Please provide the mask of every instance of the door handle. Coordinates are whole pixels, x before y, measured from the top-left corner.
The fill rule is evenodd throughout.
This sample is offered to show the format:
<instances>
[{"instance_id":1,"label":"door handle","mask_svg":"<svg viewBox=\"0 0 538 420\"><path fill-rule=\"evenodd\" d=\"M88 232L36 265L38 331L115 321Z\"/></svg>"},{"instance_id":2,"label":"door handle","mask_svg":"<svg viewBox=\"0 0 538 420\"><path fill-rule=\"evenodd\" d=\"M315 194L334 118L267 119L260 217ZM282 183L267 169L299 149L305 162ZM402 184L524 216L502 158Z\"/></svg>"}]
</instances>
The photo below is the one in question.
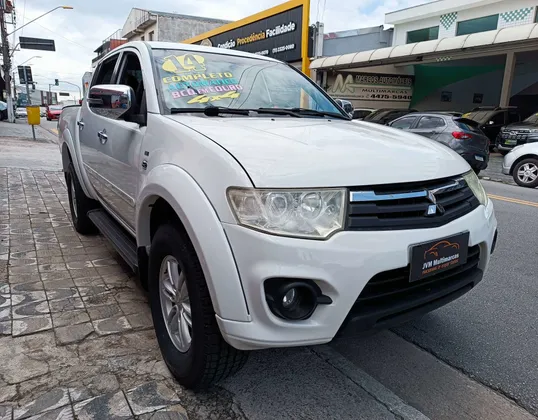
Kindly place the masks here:
<instances>
[{"instance_id":1,"label":"door handle","mask_svg":"<svg viewBox=\"0 0 538 420\"><path fill-rule=\"evenodd\" d=\"M77 120L77 125L78 125L80 130L82 130L83 129L85 125L82 119L78 121Z\"/></svg>"},{"instance_id":2,"label":"door handle","mask_svg":"<svg viewBox=\"0 0 538 420\"><path fill-rule=\"evenodd\" d=\"M103 131L99 131L97 135L101 143L101 144L105 144L107 142L108 138L108 137L106 133L106 129L101 130Z\"/></svg>"}]
</instances>

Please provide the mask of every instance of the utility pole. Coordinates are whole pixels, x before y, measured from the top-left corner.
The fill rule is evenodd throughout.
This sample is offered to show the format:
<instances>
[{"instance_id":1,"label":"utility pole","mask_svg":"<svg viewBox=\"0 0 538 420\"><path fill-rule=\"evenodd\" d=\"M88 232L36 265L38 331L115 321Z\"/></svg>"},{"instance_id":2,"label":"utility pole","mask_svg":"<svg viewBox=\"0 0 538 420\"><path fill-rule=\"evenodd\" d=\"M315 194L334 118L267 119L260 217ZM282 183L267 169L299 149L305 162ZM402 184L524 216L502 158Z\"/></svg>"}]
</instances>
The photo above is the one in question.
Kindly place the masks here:
<instances>
[{"instance_id":1,"label":"utility pole","mask_svg":"<svg viewBox=\"0 0 538 420\"><path fill-rule=\"evenodd\" d=\"M3 72L4 78L7 97L6 100L7 103L8 119L9 122L15 122L11 91L11 60L9 52L9 47L8 36L6 28L5 17L5 10L0 6L0 36L2 43L3 67Z\"/></svg>"}]
</instances>

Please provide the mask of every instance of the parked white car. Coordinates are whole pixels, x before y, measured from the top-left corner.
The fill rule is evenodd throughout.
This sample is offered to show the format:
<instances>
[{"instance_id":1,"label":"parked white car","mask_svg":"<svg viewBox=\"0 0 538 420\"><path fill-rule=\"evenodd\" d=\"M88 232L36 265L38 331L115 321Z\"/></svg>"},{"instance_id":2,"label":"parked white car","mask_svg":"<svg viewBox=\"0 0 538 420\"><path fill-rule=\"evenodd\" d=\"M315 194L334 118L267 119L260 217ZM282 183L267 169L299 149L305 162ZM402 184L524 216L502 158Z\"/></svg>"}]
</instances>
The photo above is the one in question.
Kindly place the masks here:
<instances>
[{"instance_id":1,"label":"parked white car","mask_svg":"<svg viewBox=\"0 0 538 420\"><path fill-rule=\"evenodd\" d=\"M27 113L27 109L24 107L17 107L15 113L16 118L27 118L28 114Z\"/></svg>"},{"instance_id":2,"label":"parked white car","mask_svg":"<svg viewBox=\"0 0 538 420\"><path fill-rule=\"evenodd\" d=\"M519 185L524 187L533 188L538 187L538 142L516 146L504 157L502 171L504 174L513 176L514 181Z\"/></svg>"},{"instance_id":3,"label":"parked white car","mask_svg":"<svg viewBox=\"0 0 538 420\"><path fill-rule=\"evenodd\" d=\"M465 294L482 280L495 245L498 226L492 205L478 179L465 160L445 146L422 137L379 125L354 122L321 88L291 66L267 57L231 50L176 43L131 42L114 49L99 62L88 94L81 106L65 106L59 120L60 145L74 228L85 235L99 228L148 287L155 331L165 362L180 384L198 390L237 371L246 359L246 350L328 343L342 330L364 331L394 326L437 308Z\"/></svg>"}]
</instances>

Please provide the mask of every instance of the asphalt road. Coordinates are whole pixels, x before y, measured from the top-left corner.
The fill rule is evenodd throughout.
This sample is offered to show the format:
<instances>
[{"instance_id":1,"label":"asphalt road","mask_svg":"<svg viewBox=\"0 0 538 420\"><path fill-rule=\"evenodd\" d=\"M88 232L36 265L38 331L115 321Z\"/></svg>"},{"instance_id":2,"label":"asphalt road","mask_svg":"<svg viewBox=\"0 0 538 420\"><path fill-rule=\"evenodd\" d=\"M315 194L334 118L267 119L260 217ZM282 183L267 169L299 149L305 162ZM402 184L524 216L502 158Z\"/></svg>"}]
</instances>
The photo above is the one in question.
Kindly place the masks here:
<instances>
[{"instance_id":1,"label":"asphalt road","mask_svg":"<svg viewBox=\"0 0 538 420\"><path fill-rule=\"evenodd\" d=\"M500 402L497 392L488 396L487 389L493 389L513 400L536 416L538 412L538 271L537 235L538 191L491 182L482 181L493 200L499 224L500 237L489 270L480 284L464 297L403 327L365 339L342 339L332 343L333 347L360 368L372 375L402 398L431 418L517 418L502 411L502 404L496 407L494 401ZM486 385L486 389L480 388L480 384Z\"/></svg>"}]
</instances>

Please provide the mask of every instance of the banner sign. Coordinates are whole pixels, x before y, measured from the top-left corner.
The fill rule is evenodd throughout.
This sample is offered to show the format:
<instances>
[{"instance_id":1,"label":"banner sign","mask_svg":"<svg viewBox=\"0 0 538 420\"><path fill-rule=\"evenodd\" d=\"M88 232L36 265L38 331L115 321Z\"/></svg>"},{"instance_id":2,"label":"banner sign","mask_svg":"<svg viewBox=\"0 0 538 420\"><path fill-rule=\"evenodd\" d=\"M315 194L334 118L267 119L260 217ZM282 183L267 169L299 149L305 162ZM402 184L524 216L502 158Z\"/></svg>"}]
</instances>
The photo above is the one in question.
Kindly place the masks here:
<instances>
[{"instance_id":1,"label":"banner sign","mask_svg":"<svg viewBox=\"0 0 538 420\"><path fill-rule=\"evenodd\" d=\"M373 101L410 102L412 98L414 81L415 76L371 73L339 73L329 81L329 87L327 91L330 95L342 99L352 100Z\"/></svg>"},{"instance_id":2,"label":"banner sign","mask_svg":"<svg viewBox=\"0 0 538 420\"><path fill-rule=\"evenodd\" d=\"M221 48L238 50L272 57L287 62L301 61L302 55L302 43L303 5L295 8L273 15L249 24L204 39L196 43L205 46L211 46Z\"/></svg>"}]
</instances>

